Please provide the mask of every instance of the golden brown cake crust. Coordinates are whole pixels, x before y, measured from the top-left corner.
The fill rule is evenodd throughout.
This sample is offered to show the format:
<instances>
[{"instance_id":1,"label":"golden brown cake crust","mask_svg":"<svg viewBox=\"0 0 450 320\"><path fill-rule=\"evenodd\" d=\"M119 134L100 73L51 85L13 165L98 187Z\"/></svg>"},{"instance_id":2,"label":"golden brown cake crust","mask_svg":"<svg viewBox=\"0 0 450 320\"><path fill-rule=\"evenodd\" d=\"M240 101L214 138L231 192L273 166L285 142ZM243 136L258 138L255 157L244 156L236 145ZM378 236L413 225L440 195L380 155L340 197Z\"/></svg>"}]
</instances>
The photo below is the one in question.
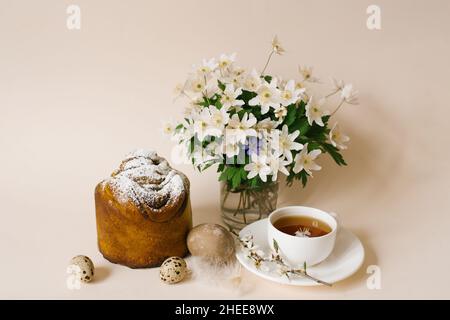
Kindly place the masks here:
<instances>
[{"instance_id":1,"label":"golden brown cake crust","mask_svg":"<svg viewBox=\"0 0 450 320\"><path fill-rule=\"evenodd\" d=\"M189 180L181 173L171 168L165 159L158 157L156 153L139 150L127 156L118 170L114 172L110 178L98 184L95 190L96 216L99 250L107 260L134 268L141 268L159 266L168 256L177 256L184 257L187 253L186 238L189 231L192 227L192 216L189 195Z\"/></svg>"}]
</instances>

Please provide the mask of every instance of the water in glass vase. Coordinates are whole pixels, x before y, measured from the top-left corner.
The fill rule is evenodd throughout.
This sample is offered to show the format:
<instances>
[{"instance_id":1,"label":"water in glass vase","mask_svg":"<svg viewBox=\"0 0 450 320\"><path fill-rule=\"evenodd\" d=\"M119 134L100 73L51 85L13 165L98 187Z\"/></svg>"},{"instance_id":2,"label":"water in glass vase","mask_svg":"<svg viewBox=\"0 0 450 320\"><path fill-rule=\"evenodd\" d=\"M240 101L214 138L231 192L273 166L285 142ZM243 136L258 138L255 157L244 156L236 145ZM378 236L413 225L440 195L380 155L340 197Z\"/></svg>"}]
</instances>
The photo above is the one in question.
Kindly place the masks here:
<instances>
[{"instance_id":1,"label":"water in glass vase","mask_svg":"<svg viewBox=\"0 0 450 320\"><path fill-rule=\"evenodd\" d=\"M260 187L241 186L235 189L231 189L229 184L222 181L220 184L220 197L222 217L225 224L231 229L236 232L238 232L247 225L255 221L266 218L272 211L276 209L278 194L278 182L269 182Z\"/></svg>"}]
</instances>

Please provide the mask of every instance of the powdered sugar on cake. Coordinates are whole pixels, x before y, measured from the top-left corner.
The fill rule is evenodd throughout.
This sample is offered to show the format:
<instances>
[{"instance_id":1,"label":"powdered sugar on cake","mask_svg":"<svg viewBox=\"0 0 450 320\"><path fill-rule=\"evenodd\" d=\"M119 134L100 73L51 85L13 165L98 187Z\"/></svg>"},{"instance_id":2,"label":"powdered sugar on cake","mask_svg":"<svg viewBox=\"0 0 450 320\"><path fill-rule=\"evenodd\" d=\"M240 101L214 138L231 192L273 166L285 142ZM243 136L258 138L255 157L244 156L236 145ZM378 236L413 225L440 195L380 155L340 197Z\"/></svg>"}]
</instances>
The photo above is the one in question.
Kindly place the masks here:
<instances>
[{"instance_id":1,"label":"powdered sugar on cake","mask_svg":"<svg viewBox=\"0 0 450 320\"><path fill-rule=\"evenodd\" d=\"M165 208L177 206L184 201L189 188L189 183L187 178L180 172L171 168L167 161L163 158L158 156L156 152L139 149L127 155L120 166L104 184L109 186L117 200L122 203L126 203L131 200L139 208L144 207L150 210L154 213L162 212Z\"/></svg>"}]
</instances>

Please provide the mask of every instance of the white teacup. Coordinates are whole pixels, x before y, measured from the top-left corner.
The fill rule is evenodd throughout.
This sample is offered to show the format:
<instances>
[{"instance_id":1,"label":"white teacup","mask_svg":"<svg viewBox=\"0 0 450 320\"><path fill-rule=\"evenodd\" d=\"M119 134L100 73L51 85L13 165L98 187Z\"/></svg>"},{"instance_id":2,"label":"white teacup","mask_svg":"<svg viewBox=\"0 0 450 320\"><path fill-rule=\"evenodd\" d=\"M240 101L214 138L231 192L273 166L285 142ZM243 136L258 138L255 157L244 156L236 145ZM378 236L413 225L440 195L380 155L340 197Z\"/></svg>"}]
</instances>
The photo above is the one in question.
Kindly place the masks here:
<instances>
[{"instance_id":1,"label":"white teacup","mask_svg":"<svg viewBox=\"0 0 450 320\"><path fill-rule=\"evenodd\" d=\"M335 218L328 213L321 210L309 207L297 206L290 206L277 209L270 214L268 218L268 241L271 248L274 249L274 239L276 240L279 250L286 261L293 267L301 267L305 262L308 267L319 263L326 259L331 253L334 247L337 232L338 224ZM283 232L274 227L273 223L279 219L288 216L298 216L309 217L323 221L330 226L331 232L325 235L317 237L297 237Z\"/></svg>"}]
</instances>

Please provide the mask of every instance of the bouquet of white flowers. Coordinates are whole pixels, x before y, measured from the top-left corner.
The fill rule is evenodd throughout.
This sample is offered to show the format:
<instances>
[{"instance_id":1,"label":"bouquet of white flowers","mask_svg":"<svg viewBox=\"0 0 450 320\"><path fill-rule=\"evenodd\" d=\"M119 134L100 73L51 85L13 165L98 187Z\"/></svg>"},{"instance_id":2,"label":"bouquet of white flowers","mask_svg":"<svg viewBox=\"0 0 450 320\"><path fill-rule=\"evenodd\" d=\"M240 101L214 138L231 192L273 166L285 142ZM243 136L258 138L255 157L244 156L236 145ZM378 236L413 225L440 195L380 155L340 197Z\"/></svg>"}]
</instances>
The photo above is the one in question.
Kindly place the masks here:
<instances>
[{"instance_id":1,"label":"bouquet of white flowers","mask_svg":"<svg viewBox=\"0 0 450 320\"><path fill-rule=\"evenodd\" d=\"M230 190L237 190L248 187L257 188L277 180L279 172L287 176L288 185L298 178L305 187L308 177L312 177L312 171L322 169L315 161L323 153L328 153L339 166L346 164L340 153L349 138L339 130L337 123L330 126L330 118L344 103L357 104L357 98L351 84L333 80L333 89L328 95L318 98L310 92L310 86L320 83L309 67L299 67L300 78L296 80L285 80L265 73L273 54L283 55L284 51L276 37L272 42L272 49L265 65L260 73L254 69L250 72L235 65L235 54L227 55L223 54L217 59L204 60L200 65L194 66L194 70L184 84L177 87L177 95L186 97L191 104L186 108L183 121L175 124L169 123L165 126L165 132L172 135L175 140L184 149L184 154L198 170L202 171L214 164L218 164L219 181L224 181ZM333 113L327 110L326 105L332 96L338 97Z\"/></svg>"}]
</instances>

